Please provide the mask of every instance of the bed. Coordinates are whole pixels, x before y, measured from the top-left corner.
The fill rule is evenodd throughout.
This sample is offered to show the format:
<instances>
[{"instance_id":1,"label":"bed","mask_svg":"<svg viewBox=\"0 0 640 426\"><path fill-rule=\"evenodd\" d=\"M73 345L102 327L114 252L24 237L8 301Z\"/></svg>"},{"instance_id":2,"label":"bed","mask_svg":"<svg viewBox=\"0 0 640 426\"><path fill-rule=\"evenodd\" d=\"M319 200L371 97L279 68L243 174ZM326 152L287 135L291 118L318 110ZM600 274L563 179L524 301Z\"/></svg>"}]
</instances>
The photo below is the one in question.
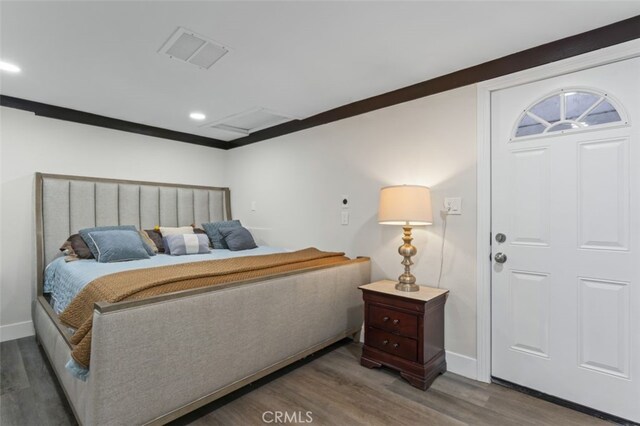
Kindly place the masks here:
<instances>
[{"instance_id":1,"label":"bed","mask_svg":"<svg viewBox=\"0 0 640 426\"><path fill-rule=\"evenodd\" d=\"M79 423L88 425L121 424L164 424L223 396L346 337L358 338L363 319L362 301L357 287L370 281L370 263L368 258L358 258L335 265L314 266L291 272L276 272L257 278L233 280L220 285L191 289L134 300L111 303L99 301L93 305L90 373L84 382L73 376L66 367L73 349L70 331L61 322L51 303L51 295L44 292L45 267L59 256L59 248L69 235L87 227L126 224L145 229L155 226L180 226L231 219L229 188L221 188L43 174L36 176L36 208L37 298L34 304L33 319L37 338L48 358Z\"/></svg>"}]
</instances>

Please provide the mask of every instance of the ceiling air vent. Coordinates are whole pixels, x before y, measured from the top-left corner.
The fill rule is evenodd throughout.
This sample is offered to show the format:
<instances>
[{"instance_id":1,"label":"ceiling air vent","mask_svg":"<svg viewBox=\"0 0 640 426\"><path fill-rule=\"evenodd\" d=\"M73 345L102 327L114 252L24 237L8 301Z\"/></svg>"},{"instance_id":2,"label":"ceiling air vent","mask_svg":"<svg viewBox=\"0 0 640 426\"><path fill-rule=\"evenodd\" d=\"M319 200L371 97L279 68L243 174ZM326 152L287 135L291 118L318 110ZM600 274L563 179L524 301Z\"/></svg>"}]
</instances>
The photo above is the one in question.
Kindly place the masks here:
<instances>
[{"instance_id":1,"label":"ceiling air vent","mask_svg":"<svg viewBox=\"0 0 640 426\"><path fill-rule=\"evenodd\" d=\"M176 31L162 47L159 52L181 61L186 62L204 69L208 69L228 52L229 49L217 43L198 34L181 27Z\"/></svg>"},{"instance_id":2,"label":"ceiling air vent","mask_svg":"<svg viewBox=\"0 0 640 426\"><path fill-rule=\"evenodd\" d=\"M279 113L263 108L256 108L241 113L226 117L220 120L207 124L201 127L210 128L214 130L218 138L229 141L235 139L248 135L254 132L293 120L297 118Z\"/></svg>"}]
</instances>

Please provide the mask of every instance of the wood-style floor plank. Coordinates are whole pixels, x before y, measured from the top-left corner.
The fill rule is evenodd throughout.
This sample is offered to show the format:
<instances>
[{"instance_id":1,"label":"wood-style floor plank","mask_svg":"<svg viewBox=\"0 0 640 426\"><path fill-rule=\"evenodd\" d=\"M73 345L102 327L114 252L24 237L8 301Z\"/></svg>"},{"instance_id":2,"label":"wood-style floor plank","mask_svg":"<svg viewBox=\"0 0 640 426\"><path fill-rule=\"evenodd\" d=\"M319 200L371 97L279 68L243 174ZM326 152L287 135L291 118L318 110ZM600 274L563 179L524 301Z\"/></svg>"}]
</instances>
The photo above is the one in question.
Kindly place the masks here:
<instances>
[{"instance_id":1,"label":"wood-style floor plank","mask_svg":"<svg viewBox=\"0 0 640 426\"><path fill-rule=\"evenodd\" d=\"M20 352L17 340L4 342L0 347L0 395L12 392L29 387L29 383Z\"/></svg>"},{"instance_id":2,"label":"wood-style floor plank","mask_svg":"<svg viewBox=\"0 0 640 426\"><path fill-rule=\"evenodd\" d=\"M32 389L26 388L3 394L0 398L0 425L5 426L41 425L41 417L39 411L38 402L39 396L35 394ZM72 423L61 423L64 424L74 424Z\"/></svg>"},{"instance_id":3,"label":"wood-style floor plank","mask_svg":"<svg viewBox=\"0 0 640 426\"><path fill-rule=\"evenodd\" d=\"M496 426L507 425L602 425L607 423L595 418L497 385L478 382L450 373L440 376L428 391L424 392L410 386L394 372L386 369L367 369L359 365L360 344L342 342L254 383L173 422L173 426L182 425L264 425L266 420L272 420L275 412L285 412L304 422L309 411L314 425L361 425L374 426L427 424L431 426L486 425ZM18 425L76 425L70 408L43 352L31 337L0 344L2 389L0 400L0 424L9 426Z\"/></svg>"},{"instance_id":4,"label":"wood-style floor plank","mask_svg":"<svg viewBox=\"0 0 640 426\"><path fill-rule=\"evenodd\" d=\"M32 392L38 404L36 412L39 419L39 425L61 425L75 423L75 419L70 407L50 365L43 351L37 344L34 337L26 339L19 339L18 344Z\"/></svg>"}]
</instances>

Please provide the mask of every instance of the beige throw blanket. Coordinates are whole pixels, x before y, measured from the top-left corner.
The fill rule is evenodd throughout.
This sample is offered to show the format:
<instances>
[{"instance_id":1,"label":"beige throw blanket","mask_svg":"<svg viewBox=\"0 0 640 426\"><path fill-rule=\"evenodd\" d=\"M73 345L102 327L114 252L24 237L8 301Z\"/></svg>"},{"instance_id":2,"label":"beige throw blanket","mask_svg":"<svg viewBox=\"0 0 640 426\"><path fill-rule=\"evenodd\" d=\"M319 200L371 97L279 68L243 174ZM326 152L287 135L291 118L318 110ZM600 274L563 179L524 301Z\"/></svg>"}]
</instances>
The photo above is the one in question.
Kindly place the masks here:
<instances>
[{"instance_id":1,"label":"beige throw blanket","mask_svg":"<svg viewBox=\"0 0 640 426\"><path fill-rule=\"evenodd\" d=\"M88 369L90 361L91 336L94 303L102 301L113 303L128 300L135 300L173 292L246 280L314 267L343 263L351 261L343 253L323 252L312 247L300 251L267 255L242 257L149 268L120 272L100 277L84 287L60 315L60 319L62 323L77 330L70 340L74 346L71 355L76 362Z\"/></svg>"}]
</instances>

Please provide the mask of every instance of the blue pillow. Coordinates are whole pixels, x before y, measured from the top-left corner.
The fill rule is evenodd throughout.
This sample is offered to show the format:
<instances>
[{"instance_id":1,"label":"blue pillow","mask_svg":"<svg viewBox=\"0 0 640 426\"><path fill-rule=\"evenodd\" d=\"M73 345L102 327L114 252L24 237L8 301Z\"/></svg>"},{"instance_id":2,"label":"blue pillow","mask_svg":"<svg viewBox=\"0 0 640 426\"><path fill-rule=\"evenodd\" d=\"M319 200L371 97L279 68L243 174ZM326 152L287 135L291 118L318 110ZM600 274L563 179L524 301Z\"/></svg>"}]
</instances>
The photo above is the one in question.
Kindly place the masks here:
<instances>
[{"instance_id":1,"label":"blue pillow","mask_svg":"<svg viewBox=\"0 0 640 426\"><path fill-rule=\"evenodd\" d=\"M96 260L101 263L108 263L133 260L146 259L150 257L137 231L133 230L100 230L96 231L91 231L87 233L87 237L92 243L97 253Z\"/></svg>"},{"instance_id":2,"label":"blue pillow","mask_svg":"<svg viewBox=\"0 0 640 426\"><path fill-rule=\"evenodd\" d=\"M233 251L237 251L251 249L256 248L257 246L250 232L246 228L242 227L235 227L231 228L219 228L219 232L222 234L227 245L229 250Z\"/></svg>"},{"instance_id":3,"label":"blue pillow","mask_svg":"<svg viewBox=\"0 0 640 426\"><path fill-rule=\"evenodd\" d=\"M222 234L220 233L219 228L234 228L241 227L241 224L239 220L233 220L229 221L224 221L208 223L203 223L202 226L209 238L214 249L228 249L227 245Z\"/></svg>"},{"instance_id":4,"label":"blue pillow","mask_svg":"<svg viewBox=\"0 0 640 426\"><path fill-rule=\"evenodd\" d=\"M138 231L134 225L122 225L120 226L108 226L89 228L83 229L78 232L95 258L97 259L97 251L94 244L88 236L89 232L103 231L114 230L129 230ZM156 254L153 249L140 238L146 251L149 256L153 256Z\"/></svg>"},{"instance_id":5,"label":"blue pillow","mask_svg":"<svg viewBox=\"0 0 640 426\"><path fill-rule=\"evenodd\" d=\"M181 255L198 254L209 253L209 240L206 234L181 234L179 235L168 235L163 238L163 243L165 250L165 254L169 254L175 256Z\"/></svg>"},{"instance_id":6,"label":"blue pillow","mask_svg":"<svg viewBox=\"0 0 640 426\"><path fill-rule=\"evenodd\" d=\"M97 231L118 230L136 230L135 226L131 225L125 225L121 226L106 226L82 229L78 232L95 258L97 259L97 251L95 245L92 240L88 237L88 233Z\"/></svg>"}]
</instances>

